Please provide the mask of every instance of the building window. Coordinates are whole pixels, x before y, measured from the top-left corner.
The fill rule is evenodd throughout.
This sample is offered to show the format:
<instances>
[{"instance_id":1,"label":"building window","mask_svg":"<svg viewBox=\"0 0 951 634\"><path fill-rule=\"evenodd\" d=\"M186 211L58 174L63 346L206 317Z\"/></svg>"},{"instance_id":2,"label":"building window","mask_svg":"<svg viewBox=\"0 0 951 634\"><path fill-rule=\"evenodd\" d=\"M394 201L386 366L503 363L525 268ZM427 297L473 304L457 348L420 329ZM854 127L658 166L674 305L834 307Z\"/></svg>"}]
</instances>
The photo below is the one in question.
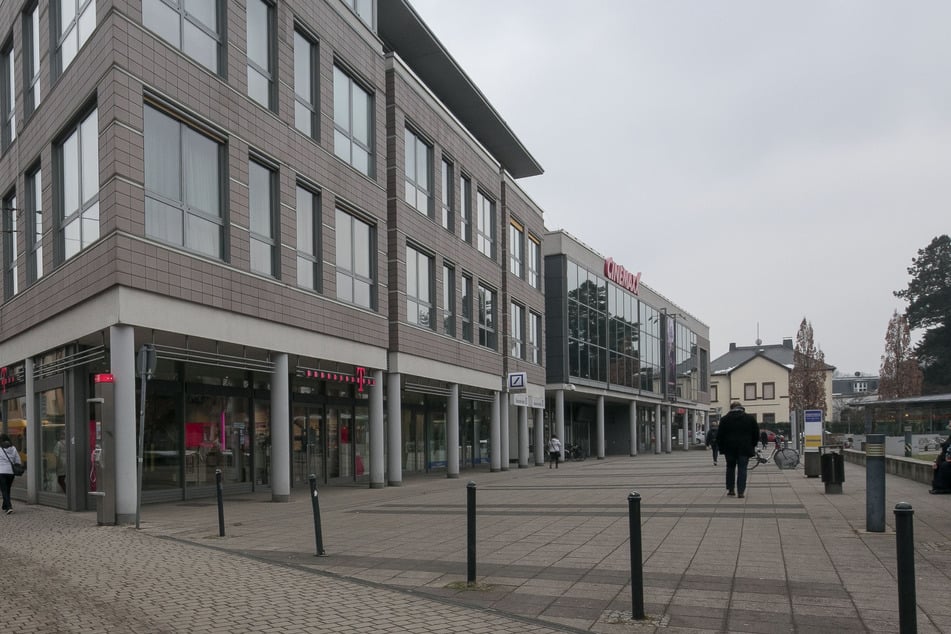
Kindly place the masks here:
<instances>
[{"instance_id":1,"label":"building window","mask_svg":"<svg viewBox=\"0 0 951 634\"><path fill-rule=\"evenodd\" d=\"M316 77L315 72L317 65L317 46L306 36L295 29L294 36L294 76L295 106L295 127L303 133L313 138L317 137Z\"/></svg>"},{"instance_id":2,"label":"building window","mask_svg":"<svg viewBox=\"0 0 951 634\"><path fill-rule=\"evenodd\" d=\"M145 180L145 235L158 240L190 249L217 259L222 259L223 215L222 194L222 145L176 119L170 117L147 105L144 110Z\"/></svg>"},{"instance_id":3,"label":"building window","mask_svg":"<svg viewBox=\"0 0 951 634\"><path fill-rule=\"evenodd\" d=\"M463 274L462 279L461 296L462 312L462 338L466 341L473 342L473 326L472 322L473 310L473 281L471 277Z\"/></svg>"},{"instance_id":4,"label":"building window","mask_svg":"<svg viewBox=\"0 0 951 634\"><path fill-rule=\"evenodd\" d=\"M527 348L527 360L536 364L541 364L541 345L542 319L541 315L533 312L529 312Z\"/></svg>"},{"instance_id":5,"label":"building window","mask_svg":"<svg viewBox=\"0 0 951 634\"><path fill-rule=\"evenodd\" d=\"M775 383L771 382L763 383L762 390L762 398L765 400L771 400L775 398Z\"/></svg>"},{"instance_id":6,"label":"building window","mask_svg":"<svg viewBox=\"0 0 951 634\"><path fill-rule=\"evenodd\" d=\"M335 213L336 243L336 277L337 299L370 309L374 308L374 289L375 285L374 264L374 232L369 224L338 208Z\"/></svg>"},{"instance_id":7,"label":"building window","mask_svg":"<svg viewBox=\"0 0 951 634\"><path fill-rule=\"evenodd\" d=\"M372 100L370 94L339 68L334 66L334 150L336 155L364 174L371 176L371 160Z\"/></svg>"},{"instance_id":8,"label":"building window","mask_svg":"<svg viewBox=\"0 0 951 634\"><path fill-rule=\"evenodd\" d=\"M510 272L517 277L522 278L524 274L524 229L521 224L513 220L510 224L509 231Z\"/></svg>"},{"instance_id":9,"label":"building window","mask_svg":"<svg viewBox=\"0 0 951 634\"><path fill-rule=\"evenodd\" d=\"M460 220L461 226L461 237L464 242L471 244L472 240L472 196L471 180L464 175L460 177L461 211L461 216Z\"/></svg>"},{"instance_id":10,"label":"building window","mask_svg":"<svg viewBox=\"0 0 951 634\"><path fill-rule=\"evenodd\" d=\"M868 393L868 385L867 381L858 381L853 383L853 393Z\"/></svg>"},{"instance_id":11,"label":"building window","mask_svg":"<svg viewBox=\"0 0 951 634\"><path fill-rule=\"evenodd\" d=\"M477 229L477 247L479 251L488 257L494 259L495 255L496 224L495 219L495 203L479 191L476 195Z\"/></svg>"},{"instance_id":12,"label":"building window","mask_svg":"<svg viewBox=\"0 0 951 634\"><path fill-rule=\"evenodd\" d=\"M24 34L23 48L24 52L24 75L26 89L24 95L24 106L28 117L41 103L40 72L39 3L37 3L25 13L23 18Z\"/></svg>"},{"instance_id":13,"label":"building window","mask_svg":"<svg viewBox=\"0 0 951 634\"><path fill-rule=\"evenodd\" d=\"M443 272L443 290L442 294L443 308L443 329L444 333L450 336L455 336L455 273L454 268L445 263L442 268Z\"/></svg>"},{"instance_id":14,"label":"building window","mask_svg":"<svg viewBox=\"0 0 951 634\"><path fill-rule=\"evenodd\" d=\"M11 38L0 54L0 70L2 70L2 86L0 86L0 133L0 144L5 152L16 137L16 110L15 103L16 95L13 39Z\"/></svg>"},{"instance_id":15,"label":"building window","mask_svg":"<svg viewBox=\"0 0 951 634\"><path fill-rule=\"evenodd\" d=\"M274 92L273 52L274 48L274 6L265 0L247 0L247 76L249 96L263 106L276 111Z\"/></svg>"},{"instance_id":16,"label":"building window","mask_svg":"<svg viewBox=\"0 0 951 634\"><path fill-rule=\"evenodd\" d=\"M496 319L495 313L496 307L496 292L480 283L478 287L479 321L479 345L495 350L497 349L497 342Z\"/></svg>"},{"instance_id":17,"label":"building window","mask_svg":"<svg viewBox=\"0 0 951 634\"><path fill-rule=\"evenodd\" d=\"M757 396L756 385L755 383L744 383L744 400L749 401L756 400Z\"/></svg>"},{"instance_id":18,"label":"building window","mask_svg":"<svg viewBox=\"0 0 951 634\"><path fill-rule=\"evenodd\" d=\"M435 320L431 319L433 312L433 261L431 257L418 251L410 246L406 246L407 292L407 322L428 328L433 328Z\"/></svg>"},{"instance_id":19,"label":"building window","mask_svg":"<svg viewBox=\"0 0 951 634\"><path fill-rule=\"evenodd\" d=\"M250 227L250 267L252 271L271 276L277 277L277 246L279 242L276 233L276 172L254 161L249 161L249 205Z\"/></svg>"},{"instance_id":20,"label":"building window","mask_svg":"<svg viewBox=\"0 0 951 634\"><path fill-rule=\"evenodd\" d=\"M28 241L30 253L28 272L31 281L35 281L43 276L43 249L42 245L43 227L42 198L42 174L40 169L36 169L26 177L27 196L27 222L32 225L28 230Z\"/></svg>"},{"instance_id":21,"label":"building window","mask_svg":"<svg viewBox=\"0 0 951 634\"><path fill-rule=\"evenodd\" d=\"M64 72L93 31L96 25L96 0L58 0L50 4L53 11L57 37L55 54L57 65L58 74ZM58 4L58 12L53 8Z\"/></svg>"},{"instance_id":22,"label":"building window","mask_svg":"<svg viewBox=\"0 0 951 634\"><path fill-rule=\"evenodd\" d=\"M61 212L59 216L61 220L63 259L67 260L94 242L99 238L99 172L98 149L98 110L92 110L57 148L59 190L58 200Z\"/></svg>"},{"instance_id":23,"label":"building window","mask_svg":"<svg viewBox=\"0 0 951 634\"><path fill-rule=\"evenodd\" d=\"M297 281L299 286L320 292L320 260L319 255L320 237L320 213L319 196L311 191L298 185L296 189L297 245Z\"/></svg>"},{"instance_id":24,"label":"building window","mask_svg":"<svg viewBox=\"0 0 951 634\"><path fill-rule=\"evenodd\" d=\"M348 6L358 17L372 29L373 27L373 0L343 0L344 4Z\"/></svg>"},{"instance_id":25,"label":"building window","mask_svg":"<svg viewBox=\"0 0 951 634\"><path fill-rule=\"evenodd\" d=\"M524 309L520 305L513 302L510 305L510 355L515 358L523 359L524 333L524 326L523 322L524 314Z\"/></svg>"},{"instance_id":26,"label":"building window","mask_svg":"<svg viewBox=\"0 0 951 634\"><path fill-rule=\"evenodd\" d=\"M776 420L775 417L775 413L762 413L762 424L775 425Z\"/></svg>"},{"instance_id":27,"label":"building window","mask_svg":"<svg viewBox=\"0 0 951 634\"><path fill-rule=\"evenodd\" d=\"M714 384L710 386L710 392L711 402L718 402L718 385Z\"/></svg>"},{"instance_id":28,"label":"building window","mask_svg":"<svg viewBox=\"0 0 951 634\"><path fill-rule=\"evenodd\" d=\"M432 148L409 129L405 129L404 134L405 148L405 201L424 215L430 215L431 199Z\"/></svg>"},{"instance_id":29,"label":"building window","mask_svg":"<svg viewBox=\"0 0 951 634\"><path fill-rule=\"evenodd\" d=\"M17 224L17 201L15 193L11 193L2 200L3 243L4 275L4 298L9 299L18 293L18 277L17 264L18 260L17 237L18 233Z\"/></svg>"},{"instance_id":30,"label":"building window","mask_svg":"<svg viewBox=\"0 0 951 634\"><path fill-rule=\"evenodd\" d=\"M527 267L527 280L532 288L541 289L540 283L541 279L540 275L541 267L541 250L540 241L534 236L529 233L527 243L527 255L526 259Z\"/></svg>"},{"instance_id":31,"label":"building window","mask_svg":"<svg viewBox=\"0 0 951 634\"><path fill-rule=\"evenodd\" d=\"M444 158L441 163L441 194L442 226L451 232L454 232L454 188L453 165Z\"/></svg>"},{"instance_id":32,"label":"building window","mask_svg":"<svg viewBox=\"0 0 951 634\"><path fill-rule=\"evenodd\" d=\"M220 70L221 47L222 37L219 26L222 22L220 15L219 0L142 0L143 24L166 41L216 74L223 74Z\"/></svg>"}]
</instances>

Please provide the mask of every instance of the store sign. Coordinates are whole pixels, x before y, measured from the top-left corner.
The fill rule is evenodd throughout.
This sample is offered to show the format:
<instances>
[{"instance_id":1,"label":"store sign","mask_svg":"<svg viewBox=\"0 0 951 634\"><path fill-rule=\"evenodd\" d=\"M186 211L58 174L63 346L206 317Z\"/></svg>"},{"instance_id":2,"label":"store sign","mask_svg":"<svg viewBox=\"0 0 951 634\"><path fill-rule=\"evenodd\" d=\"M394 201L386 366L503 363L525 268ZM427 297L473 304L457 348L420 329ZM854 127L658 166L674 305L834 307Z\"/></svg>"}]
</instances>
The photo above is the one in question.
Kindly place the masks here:
<instances>
[{"instance_id":1,"label":"store sign","mask_svg":"<svg viewBox=\"0 0 951 634\"><path fill-rule=\"evenodd\" d=\"M375 380L367 376L367 369L364 367L357 367L354 375L335 372L329 372L325 371L299 368L297 371L298 376L319 380L356 384L358 387L358 392L364 392L364 386L371 387L375 385Z\"/></svg>"},{"instance_id":2,"label":"store sign","mask_svg":"<svg viewBox=\"0 0 951 634\"><path fill-rule=\"evenodd\" d=\"M25 365L17 365L19 366L6 367L0 368L0 392L5 393L8 386L11 386L25 382Z\"/></svg>"},{"instance_id":3,"label":"store sign","mask_svg":"<svg viewBox=\"0 0 951 634\"><path fill-rule=\"evenodd\" d=\"M612 257L604 260L604 273L606 278L636 295L638 291L641 274L640 272L634 274L615 262Z\"/></svg>"}]
</instances>

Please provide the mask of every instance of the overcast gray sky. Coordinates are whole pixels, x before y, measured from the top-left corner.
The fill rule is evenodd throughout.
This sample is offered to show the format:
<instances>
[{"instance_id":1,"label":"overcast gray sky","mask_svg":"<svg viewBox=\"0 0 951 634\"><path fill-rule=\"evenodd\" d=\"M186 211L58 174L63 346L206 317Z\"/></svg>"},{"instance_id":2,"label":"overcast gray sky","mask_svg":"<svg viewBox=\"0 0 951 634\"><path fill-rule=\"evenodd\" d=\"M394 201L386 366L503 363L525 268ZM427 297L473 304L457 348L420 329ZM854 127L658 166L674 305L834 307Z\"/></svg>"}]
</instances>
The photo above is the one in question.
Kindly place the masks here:
<instances>
[{"instance_id":1,"label":"overcast gray sky","mask_svg":"<svg viewBox=\"0 0 951 634\"><path fill-rule=\"evenodd\" d=\"M410 0L420 15L544 168L545 175L521 180L519 185L544 209L547 227L566 230L593 248L643 276L641 280L710 326L713 359L726 352L730 342L753 346L758 332L766 344L795 336L803 316L809 320L827 361L843 372L878 372L889 318L905 305L891 293L907 286L910 259L935 236L951 231L951 36L951 3L943 0L768 1L499 0Z\"/></svg>"}]
</instances>

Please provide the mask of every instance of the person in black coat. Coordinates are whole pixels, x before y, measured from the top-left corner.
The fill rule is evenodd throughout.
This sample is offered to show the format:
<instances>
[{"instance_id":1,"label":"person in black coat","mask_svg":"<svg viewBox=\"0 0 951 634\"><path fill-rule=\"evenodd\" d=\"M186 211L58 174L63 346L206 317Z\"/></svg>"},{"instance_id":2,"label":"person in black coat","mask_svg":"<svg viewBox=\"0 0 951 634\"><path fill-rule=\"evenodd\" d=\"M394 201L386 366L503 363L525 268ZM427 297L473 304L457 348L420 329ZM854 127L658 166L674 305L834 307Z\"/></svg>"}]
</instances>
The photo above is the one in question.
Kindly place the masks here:
<instances>
[{"instance_id":1,"label":"person in black coat","mask_svg":"<svg viewBox=\"0 0 951 634\"><path fill-rule=\"evenodd\" d=\"M713 459L713 464L717 466L717 462L719 450L717 442L717 426L711 426L706 436L705 441L706 446L711 448Z\"/></svg>"},{"instance_id":2,"label":"person in black coat","mask_svg":"<svg viewBox=\"0 0 951 634\"><path fill-rule=\"evenodd\" d=\"M720 419L717 440L720 451L727 460L726 471L726 480L727 496L737 495L741 498L745 497L745 493L749 458L755 454L755 448L759 439L759 428L754 417L746 413L742 405L738 402L732 402L730 411Z\"/></svg>"},{"instance_id":3,"label":"person in black coat","mask_svg":"<svg viewBox=\"0 0 951 634\"><path fill-rule=\"evenodd\" d=\"M948 457L951 453L951 434L947 439L940 444L939 452L933 465L934 472L931 493L951 493L951 482L947 473L951 466L944 464L948 462ZM948 425L949 432L951 430L951 421ZM941 472L944 468L944 473Z\"/></svg>"}]
</instances>

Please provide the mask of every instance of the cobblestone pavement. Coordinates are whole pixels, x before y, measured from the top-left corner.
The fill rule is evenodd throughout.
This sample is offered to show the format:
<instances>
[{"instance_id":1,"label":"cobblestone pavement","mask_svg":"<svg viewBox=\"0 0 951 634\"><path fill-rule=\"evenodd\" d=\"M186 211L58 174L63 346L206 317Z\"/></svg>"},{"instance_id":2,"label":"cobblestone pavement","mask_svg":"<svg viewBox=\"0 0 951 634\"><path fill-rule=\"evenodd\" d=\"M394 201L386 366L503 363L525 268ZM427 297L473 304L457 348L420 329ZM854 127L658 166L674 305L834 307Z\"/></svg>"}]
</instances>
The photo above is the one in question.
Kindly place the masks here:
<instances>
[{"instance_id":1,"label":"cobblestone pavement","mask_svg":"<svg viewBox=\"0 0 951 634\"><path fill-rule=\"evenodd\" d=\"M504 632L574 631L579 632L899 632L893 506L903 500L914 505L918 632L951 632L951 605L946 600L951 570L951 496L929 496L923 485L889 475L886 483L886 533L866 533L865 469L847 463L843 495L826 495L820 479L766 465L752 472L746 499L725 497L722 463L714 468L705 451L569 462L557 470L535 467L493 473L474 471L452 480L443 475L409 476L400 487L345 486L321 488L319 495L325 556L317 558L310 492L295 490L289 503L271 503L267 492L225 498L226 537L218 537L217 511L214 499L144 506L141 529L95 526L94 514L75 514L19 504L16 515L0 518L0 554L21 579L10 597L17 629L24 631L111 631ZM632 622L628 496L633 489L640 494L646 620ZM467 586L466 484L477 483L477 586Z\"/></svg>"}]
</instances>

